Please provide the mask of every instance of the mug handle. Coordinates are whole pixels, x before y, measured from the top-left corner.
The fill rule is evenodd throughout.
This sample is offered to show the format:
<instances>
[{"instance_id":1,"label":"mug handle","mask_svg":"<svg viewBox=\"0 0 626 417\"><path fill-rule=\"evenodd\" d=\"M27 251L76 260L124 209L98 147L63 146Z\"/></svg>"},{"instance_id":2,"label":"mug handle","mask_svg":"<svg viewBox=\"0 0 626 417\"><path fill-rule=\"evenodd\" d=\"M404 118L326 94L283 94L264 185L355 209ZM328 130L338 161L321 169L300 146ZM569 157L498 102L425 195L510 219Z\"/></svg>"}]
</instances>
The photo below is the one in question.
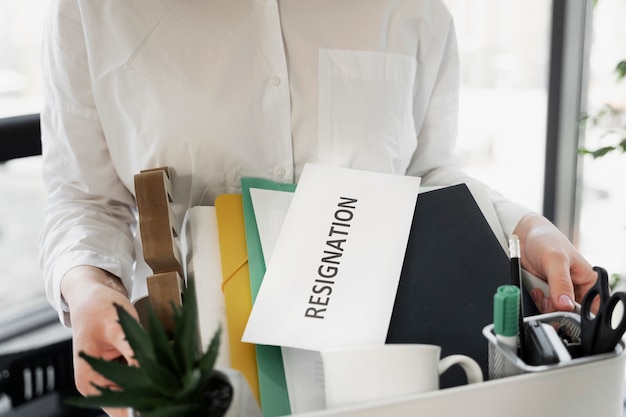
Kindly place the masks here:
<instances>
[{"instance_id":1,"label":"mug handle","mask_svg":"<svg viewBox=\"0 0 626 417\"><path fill-rule=\"evenodd\" d=\"M482 370L476 361L469 357L464 355L457 354L448 356L440 360L439 365L439 374L441 374L453 365L457 365L461 366L467 376L468 384L483 382L483 377Z\"/></svg>"}]
</instances>

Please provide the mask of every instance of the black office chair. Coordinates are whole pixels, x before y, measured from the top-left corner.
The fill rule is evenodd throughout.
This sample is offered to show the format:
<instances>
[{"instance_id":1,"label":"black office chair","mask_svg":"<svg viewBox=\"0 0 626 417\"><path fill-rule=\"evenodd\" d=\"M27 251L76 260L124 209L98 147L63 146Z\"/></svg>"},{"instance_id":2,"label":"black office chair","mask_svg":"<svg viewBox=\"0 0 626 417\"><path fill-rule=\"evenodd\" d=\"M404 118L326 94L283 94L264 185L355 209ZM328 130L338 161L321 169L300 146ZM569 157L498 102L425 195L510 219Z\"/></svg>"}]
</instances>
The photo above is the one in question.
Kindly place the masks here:
<instances>
[{"instance_id":1,"label":"black office chair","mask_svg":"<svg viewBox=\"0 0 626 417\"><path fill-rule=\"evenodd\" d=\"M45 302L34 304L17 312L6 313L0 317L0 417L59 417L82 416L105 416L101 411L71 408L65 405L63 401L66 397L79 395L74 385L73 374L71 332L60 324L56 312ZM39 114L0 119L0 163L17 158L33 156L41 154L40 128Z\"/></svg>"},{"instance_id":2,"label":"black office chair","mask_svg":"<svg viewBox=\"0 0 626 417\"><path fill-rule=\"evenodd\" d=\"M15 158L39 155L41 154L41 148L40 119L39 114L27 115L0 119L0 162L4 162Z\"/></svg>"}]
</instances>

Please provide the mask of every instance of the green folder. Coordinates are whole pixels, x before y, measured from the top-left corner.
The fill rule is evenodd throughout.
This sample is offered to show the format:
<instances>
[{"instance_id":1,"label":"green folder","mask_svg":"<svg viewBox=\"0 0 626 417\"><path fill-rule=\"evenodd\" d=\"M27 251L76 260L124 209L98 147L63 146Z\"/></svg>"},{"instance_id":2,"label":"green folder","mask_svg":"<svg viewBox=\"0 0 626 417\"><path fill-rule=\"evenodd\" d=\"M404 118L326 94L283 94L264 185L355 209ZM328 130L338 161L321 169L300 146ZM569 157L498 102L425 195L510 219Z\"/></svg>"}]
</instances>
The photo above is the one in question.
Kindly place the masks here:
<instances>
[{"instance_id":1,"label":"green folder","mask_svg":"<svg viewBox=\"0 0 626 417\"><path fill-rule=\"evenodd\" d=\"M281 350L279 346L256 345L259 387L263 417L272 417L291 414ZM257 295L266 270L264 259L250 192L250 188L255 188L291 192L295 191L296 185L288 183L279 183L269 180L257 178L241 178L245 229L250 277L250 287L253 304Z\"/></svg>"}]
</instances>

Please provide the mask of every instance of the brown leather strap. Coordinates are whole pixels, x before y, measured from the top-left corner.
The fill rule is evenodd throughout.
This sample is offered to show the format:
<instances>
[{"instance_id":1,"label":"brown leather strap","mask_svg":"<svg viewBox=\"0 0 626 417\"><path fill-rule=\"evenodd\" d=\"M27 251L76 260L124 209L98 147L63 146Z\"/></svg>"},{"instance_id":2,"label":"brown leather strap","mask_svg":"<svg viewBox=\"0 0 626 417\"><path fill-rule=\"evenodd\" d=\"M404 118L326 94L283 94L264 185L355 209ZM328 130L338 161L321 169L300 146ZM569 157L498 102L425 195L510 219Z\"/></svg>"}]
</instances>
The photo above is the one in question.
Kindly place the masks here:
<instances>
[{"instance_id":1,"label":"brown leather strap","mask_svg":"<svg viewBox=\"0 0 626 417\"><path fill-rule=\"evenodd\" d=\"M139 216L139 223L144 259L155 274L147 278L149 301L167 332L172 333L174 325L172 305L180 307L182 303L182 293L184 285L180 251L175 241L178 236L177 223L171 207L172 197L170 170L166 167L144 170L134 176L136 198Z\"/></svg>"},{"instance_id":2,"label":"brown leather strap","mask_svg":"<svg viewBox=\"0 0 626 417\"><path fill-rule=\"evenodd\" d=\"M184 284L180 275L176 272L166 272L147 277L147 284L150 303L167 333L172 335L175 325L172 305L179 307L182 305L182 295Z\"/></svg>"}]
</instances>

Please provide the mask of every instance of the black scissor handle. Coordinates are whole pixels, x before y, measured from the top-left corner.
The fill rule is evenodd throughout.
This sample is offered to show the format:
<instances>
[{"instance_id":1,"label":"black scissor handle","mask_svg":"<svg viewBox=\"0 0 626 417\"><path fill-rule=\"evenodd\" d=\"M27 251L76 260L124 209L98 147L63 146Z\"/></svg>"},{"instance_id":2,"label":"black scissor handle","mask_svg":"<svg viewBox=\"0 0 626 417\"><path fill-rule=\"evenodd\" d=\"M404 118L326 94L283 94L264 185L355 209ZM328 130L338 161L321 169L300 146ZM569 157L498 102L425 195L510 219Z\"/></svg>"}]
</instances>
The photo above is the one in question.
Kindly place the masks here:
<instances>
[{"instance_id":1,"label":"black scissor handle","mask_svg":"<svg viewBox=\"0 0 626 417\"><path fill-rule=\"evenodd\" d=\"M619 323L615 329L612 325L613 313L619 303L626 309L626 293L619 292L610 296L607 271L603 268L596 266L592 268L598 273L598 278L595 284L588 292L583 299L581 305L581 338L583 354L589 355L609 352L613 350L626 330L626 310ZM599 297L599 307L596 315L592 317L591 308L596 297Z\"/></svg>"},{"instance_id":2,"label":"black scissor handle","mask_svg":"<svg viewBox=\"0 0 626 417\"><path fill-rule=\"evenodd\" d=\"M600 315L604 304L607 300L609 296L608 283L608 274L604 268L594 266L593 269L597 274L597 279L593 286L588 291L585 295L581 303L581 338L582 350L584 355L591 355L595 352L595 347L598 337ZM592 305L596 297L599 297L599 307L597 315L593 316L591 312Z\"/></svg>"},{"instance_id":3,"label":"black scissor handle","mask_svg":"<svg viewBox=\"0 0 626 417\"><path fill-rule=\"evenodd\" d=\"M626 330L626 293L622 292L617 292L609 298L607 303L602 306L602 312L600 320L597 324L597 329L595 345L593 353L597 354L611 352L620 341ZM622 315L616 327L613 327L613 315L615 308L620 304L623 306Z\"/></svg>"}]
</instances>

